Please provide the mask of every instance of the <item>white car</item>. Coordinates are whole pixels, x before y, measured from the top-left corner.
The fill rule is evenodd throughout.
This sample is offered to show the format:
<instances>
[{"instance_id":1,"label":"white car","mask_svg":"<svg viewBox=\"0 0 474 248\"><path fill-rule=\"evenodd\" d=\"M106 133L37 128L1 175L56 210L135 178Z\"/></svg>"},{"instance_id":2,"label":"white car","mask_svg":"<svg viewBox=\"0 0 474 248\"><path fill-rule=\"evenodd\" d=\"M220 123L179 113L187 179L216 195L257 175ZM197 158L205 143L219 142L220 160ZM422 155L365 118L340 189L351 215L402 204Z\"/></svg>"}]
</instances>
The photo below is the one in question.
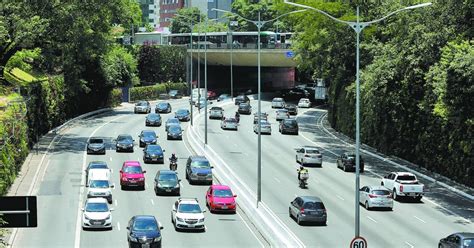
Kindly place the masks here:
<instances>
[{"instance_id":1,"label":"white car","mask_svg":"<svg viewBox=\"0 0 474 248\"><path fill-rule=\"evenodd\" d=\"M261 132L262 134L266 133L267 134L271 134L271 124L266 120L262 120L261 118ZM258 123L255 123L254 126L254 132L258 134Z\"/></svg>"},{"instance_id":2,"label":"white car","mask_svg":"<svg viewBox=\"0 0 474 248\"><path fill-rule=\"evenodd\" d=\"M298 103L298 107L303 108L310 108L311 106L311 101L307 98L301 98Z\"/></svg>"},{"instance_id":3,"label":"white car","mask_svg":"<svg viewBox=\"0 0 474 248\"><path fill-rule=\"evenodd\" d=\"M389 190L382 186L363 186L359 191L359 199L361 204L368 210L375 208L387 208L391 210L393 209L393 201L391 193Z\"/></svg>"},{"instance_id":4,"label":"white car","mask_svg":"<svg viewBox=\"0 0 474 248\"><path fill-rule=\"evenodd\" d=\"M283 98L273 98L272 102L271 104L272 108L283 108L285 106L285 102Z\"/></svg>"},{"instance_id":5,"label":"white car","mask_svg":"<svg viewBox=\"0 0 474 248\"><path fill-rule=\"evenodd\" d=\"M224 115L224 110L220 107L212 107L211 109L210 107L209 114L209 119L222 119Z\"/></svg>"},{"instance_id":6,"label":"white car","mask_svg":"<svg viewBox=\"0 0 474 248\"><path fill-rule=\"evenodd\" d=\"M83 211L82 218L82 229L93 228L101 228L112 229L112 216L111 211L115 210L109 207L105 198L90 198L86 200L86 201L82 210Z\"/></svg>"},{"instance_id":7,"label":"white car","mask_svg":"<svg viewBox=\"0 0 474 248\"><path fill-rule=\"evenodd\" d=\"M396 200L400 197L406 197L411 198L417 201L421 201L424 194L424 185L418 181L417 177L413 174L408 172L392 172L382 178L381 185L391 191L393 199Z\"/></svg>"},{"instance_id":8,"label":"white car","mask_svg":"<svg viewBox=\"0 0 474 248\"><path fill-rule=\"evenodd\" d=\"M204 214L207 210L202 210L196 198L178 198L178 200L173 204L171 214L171 219L176 231L183 229L199 229L205 232L205 218Z\"/></svg>"},{"instance_id":9,"label":"white car","mask_svg":"<svg viewBox=\"0 0 474 248\"><path fill-rule=\"evenodd\" d=\"M221 128L225 130L227 129L238 130L238 123L236 119L232 117L228 117L221 121Z\"/></svg>"},{"instance_id":10,"label":"white car","mask_svg":"<svg viewBox=\"0 0 474 248\"><path fill-rule=\"evenodd\" d=\"M89 172L87 186L88 190L87 194L87 198L101 197L107 199L109 203L112 203L112 195L111 188L114 188L114 185L110 183L110 169L91 169Z\"/></svg>"},{"instance_id":11,"label":"white car","mask_svg":"<svg viewBox=\"0 0 474 248\"><path fill-rule=\"evenodd\" d=\"M300 163L303 166L307 164L314 164L320 166L322 165L322 155L317 147L311 146L304 146L296 149L296 162Z\"/></svg>"},{"instance_id":12,"label":"white car","mask_svg":"<svg viewBox=\"0 0 474 248\"><path fill-rule=\"evenodd\" d=\"M289 113L287 109L280 109L276 111L276 120L278 121L290 118L290 117Z\"/></svg>"}]
</instances>

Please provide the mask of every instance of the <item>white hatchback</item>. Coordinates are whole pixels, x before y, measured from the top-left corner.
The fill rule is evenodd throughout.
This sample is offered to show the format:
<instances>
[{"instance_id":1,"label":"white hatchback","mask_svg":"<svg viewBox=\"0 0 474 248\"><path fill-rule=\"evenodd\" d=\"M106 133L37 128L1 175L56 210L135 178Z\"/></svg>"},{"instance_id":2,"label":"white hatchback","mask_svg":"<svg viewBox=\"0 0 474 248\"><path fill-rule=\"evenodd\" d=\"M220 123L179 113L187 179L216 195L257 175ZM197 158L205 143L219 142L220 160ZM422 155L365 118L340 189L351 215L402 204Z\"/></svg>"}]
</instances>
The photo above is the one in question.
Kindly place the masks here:
<instances>
[{"instance_id":1,"label":"white hatchback","mask_svg":"<svg viewBox=\"0 0 474 248\"><path fill-rule=\"evenodd\" d=\"M307 98L301 98L298 103L298 107L303 108L307 108L311 107L311 103L309 99Z\"/></svg>"},{"instance_id":2,"label":"white hatchback","mask_svg":"<svg viewBox=\"0 0 474 248\"><path fill-rule=\"evenodd\" d=\"M393 203L392 194L389 190L382 186L363 186L359 191L359 198L360 204L364 205L367 210L374 208L387 208L391 210L393 209Z\"/></svg>"},{"instance_id":3,"label":"white hatchback","mask_svg":"<svg viewBox=\"0 0 474 248\"><path fill-rule=\"evenodd\" d=\"M273 98L272 102L271 104L272 108L283 108L285 106L285 102L283 98Z\"/></svg>"},{"instance_id":4,"label":"white hatchback","mask_svg":"<svg viewBox=\"0 0 474 248\"><path fill-rule=\"evenodd\" d=\"M204 223L205 219L204 214L207 210L202 210L196 198L178 198L178 200L173 204L171 214L171 219L176 231L183 229L197 229L205 231L205 225Z\"/></svg>"},{"instance_id":5,"label":"white hatchback","mask_svg":"<svg viewBox=\"0 0 474 248\"><path fill-rule=\"evenodd\" d=\"M311 146L303 146L303 147L295 149L296 151L296 161L302 165L303 166L307 164L314 164L320 166L322 165L322 155L318 149L317 147Z\"/></svg>"},{"instance_id":6,"label":"white hatchback","mask_svg":"<svg viewBox=\"0 0 474 248\"><path fill-rule=\"evenodd\" d=\"M82 217L82 229L93 228L99 228L112 229L112 216L111 211L115 210L109 207L106 198L88 198L85 203L82 209L83 212Z\"/></svg>"}]
</instances>

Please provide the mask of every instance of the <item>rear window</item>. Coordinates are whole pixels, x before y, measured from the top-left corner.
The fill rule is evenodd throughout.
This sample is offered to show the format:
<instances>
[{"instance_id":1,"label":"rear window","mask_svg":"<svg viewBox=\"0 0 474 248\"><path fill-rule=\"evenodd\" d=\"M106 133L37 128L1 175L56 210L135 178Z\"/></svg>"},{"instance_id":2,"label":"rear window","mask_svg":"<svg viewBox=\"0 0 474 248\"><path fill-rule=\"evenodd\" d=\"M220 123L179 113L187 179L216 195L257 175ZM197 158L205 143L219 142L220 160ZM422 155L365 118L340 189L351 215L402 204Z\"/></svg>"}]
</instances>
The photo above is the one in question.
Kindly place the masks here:
<instances>
[{"instance_id":1,"label":"rear window","mask_svg":"<svg viewBox=\"0 0 474 248\"><path fill-rule=\"evenodd\" d=\"M306 150L306 153L311 154L318 154L321 153L317 150Z\"/></svg>"},{"instance_id":2,"label":"rear window","mask_svg":"<svg viewBox=\"0 0 474 248\"><path fill-rule=\"evenodd\" d=\"M387 190L372 190L372 194L384 196L390 195L390 192Z\"/></svg>"},{"instance_id":3,"label":"rear window","mask_svg":"<svg viewBox=\"0 0 474 248\"><path fill-rule=\"evenodd\" d=\"M101 139L90 139L90 143L93 144L103 143L103 140Z\"/></svg>"},{"instance_id":4,"label":"rear window","mask_svg":"<svg viewBox=\"0 0 474 248\"><path fill-rule=\"evenodd\" d=\"M397 180L408 181L412 181L416 180L416 177L412 175L400 175L402 176L398 176L397 179Z\"/></svg>"},{"instance_id":5,"label":"rear window","mask_svg":"<svg viewBox=\"0 0 474 248\"><path fill-rule=\"evenodd\" d=\"M465 239L463 243L463 248L474 248L474 239Z\"/></svg>"},{"instance_id":6,"label":"rear window","mask_svg":"<svg viewBox=\"0 0 474 248\"><path fill-rule=\"evenodd\" d=\"M296 127L297 123L296 121L292 120L285 120L284 123L284 125L291 127Z\"/></svg>"},{"instance_id":7,"label":"rear window","mask_svg":"<svg viewBox=\"0 0 474 248\"><path fill-rule=\"evenodd\" d=\"M325 209L325 207L323 203L321 202L306 202L305 204L304 202L303 208L305 209L312 210L316 210Z\"/></svg>"}]
</instances>

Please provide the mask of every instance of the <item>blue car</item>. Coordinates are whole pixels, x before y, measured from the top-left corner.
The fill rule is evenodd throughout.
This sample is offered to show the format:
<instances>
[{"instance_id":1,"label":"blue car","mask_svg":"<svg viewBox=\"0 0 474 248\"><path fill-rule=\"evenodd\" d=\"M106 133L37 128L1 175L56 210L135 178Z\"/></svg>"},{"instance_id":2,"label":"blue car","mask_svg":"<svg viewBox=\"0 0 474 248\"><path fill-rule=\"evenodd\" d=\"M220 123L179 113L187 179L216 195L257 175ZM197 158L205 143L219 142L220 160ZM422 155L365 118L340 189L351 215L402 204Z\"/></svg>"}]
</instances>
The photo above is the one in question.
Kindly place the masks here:
<instances>
[{"instance_id":1,"label":"blue car","mask_svg":"<svg viewBox=\"0 0 474 248\"><path fill-rule=\"evenodd\" d=\"M185 109L180 109L175 112L175 118L176 118L180 121L189 121L190 119L190 114L189 110Z\"/></svg>"},{"instance_id":2,"label":"blue car","mask_svg":"<svg viewBox=\"0 0 474 248\"><path fill-rule=\"evenodd\" d=\"M186 166L186 178L189 182L190 184L197 183L203 183L212 184L213 178L212 171L212 167L207 159L203 156L190 156L187 161Z\"/></svg>"},{"instance_id":3,"label":"blue car","mask_svg":"<svg viewBox=\"0 0 474 248\"><path fill-rule=\"evenodd\" d=\"M146 163L150 163L155 162L163 164L164 162L164 154L165 150L162 149L160 145L152 144L148 144L150 145L147 145L143 151L144 151L143 160Z\"/></svg>"},{"instance_id":4,"label":"blue car","mask_svg":"<svg viewBox=\"0 0 474 248\"><path fill-rule=\"evenodd\" d=\"M157 144L157 137L156 133L152 130L144 130L140 133L139 138L139 146L142 147L143 147L149 144Z\"/></svg>"},{"instance_id":5,"label":"blue car","mask_svg":"<svg viewBox=\"0 0 474 248\"><path fill-rule=\"evenodd\" d=\"M129 247L161 247L162 240L162 236L161 231L163 228L154 216L148 215L136 215L131 218L128 223L127 230L127 239Z\"/></svg>"}]
</instances>

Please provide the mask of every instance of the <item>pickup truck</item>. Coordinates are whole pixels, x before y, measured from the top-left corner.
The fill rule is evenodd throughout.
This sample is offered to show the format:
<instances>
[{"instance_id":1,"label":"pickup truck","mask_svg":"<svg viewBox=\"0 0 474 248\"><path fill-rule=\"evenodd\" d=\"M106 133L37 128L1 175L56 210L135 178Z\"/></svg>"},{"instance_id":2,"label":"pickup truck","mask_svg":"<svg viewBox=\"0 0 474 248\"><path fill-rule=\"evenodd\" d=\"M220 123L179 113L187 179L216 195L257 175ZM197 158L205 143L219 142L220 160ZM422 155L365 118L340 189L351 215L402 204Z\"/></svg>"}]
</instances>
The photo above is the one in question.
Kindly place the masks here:
<instances>
[{"instance_id":1,"label":"pickup truck","mask_svg":"<svg viewBox=\"0 0 474 248\"><path fill-rule=\"evenodd\" d=\"M424 193L424 185L418 182L417 178L414 174L406 172L392 172L385 176L382 180L381 185L392 191L392 196L395 201L400 197L409 197L415 199L416 201L420 201Z\"/></svg>"}]
</instances>

